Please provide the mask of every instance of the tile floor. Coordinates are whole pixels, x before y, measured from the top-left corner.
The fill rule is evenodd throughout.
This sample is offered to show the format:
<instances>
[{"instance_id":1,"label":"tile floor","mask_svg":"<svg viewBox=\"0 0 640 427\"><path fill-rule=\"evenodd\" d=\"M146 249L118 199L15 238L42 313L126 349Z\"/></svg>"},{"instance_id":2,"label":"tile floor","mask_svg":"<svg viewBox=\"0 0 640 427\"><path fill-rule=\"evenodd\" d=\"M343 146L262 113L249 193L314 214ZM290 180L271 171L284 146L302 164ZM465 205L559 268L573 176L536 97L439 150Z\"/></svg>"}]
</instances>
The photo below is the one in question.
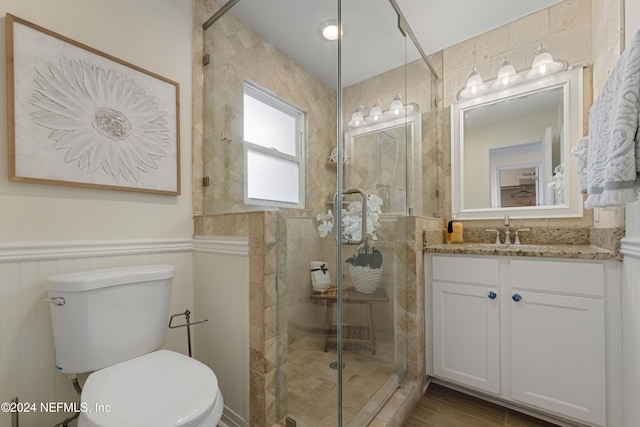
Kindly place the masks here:
<instances>
[{"instance_id":1,"label":"tile floor","mask_svg":"<svg viewBox=\"0 0 640 427\"><path fill-rule=\"evenodd\" d=\"M403 427L534 427L551 427L556 425L497 405L444 387L437 384L431 383L416 407L412 412L409 419Z\"/></svg>"},{"instance_id":2,"label":"tile floor","mask_svg":"<svg viewBox=\"0 0 640 427\"><path fill-rule=\"evenodd\" d=\"M288 351L287 394L287 402L288 414L295 419L299 427L316 427L337 425L337 371L329 367L330 363L336 360L335 348L323 351L323 340L320 335L306 337L289 345ZM343 373L343 425L355 424L364 425L359 421L363 415L362 411L370 408L372 399L381 388L394 377L394 360L391 352L392 344L389 340L379 336L376 355L372 355L368 349L344 350L343 359L345 366Z\"/></svg>"}]
</instances>

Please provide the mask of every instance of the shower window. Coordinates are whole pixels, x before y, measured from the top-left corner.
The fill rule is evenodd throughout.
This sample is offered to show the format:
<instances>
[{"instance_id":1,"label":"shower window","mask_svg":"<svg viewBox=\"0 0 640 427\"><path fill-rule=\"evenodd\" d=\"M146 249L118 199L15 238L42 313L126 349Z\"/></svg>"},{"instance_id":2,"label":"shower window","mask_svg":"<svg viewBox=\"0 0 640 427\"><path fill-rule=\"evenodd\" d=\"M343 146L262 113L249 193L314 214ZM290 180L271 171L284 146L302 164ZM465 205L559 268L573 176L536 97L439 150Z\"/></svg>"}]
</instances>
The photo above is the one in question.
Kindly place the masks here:
<instances>
[{"instance_id":1,"label":"shower window","mask_svg":"<svg viewBox=\"0 0 640 427\"><path fill-rule=\"evenodd\" d=\"M276 97L255 86L245 82L244 87L244 115L245 203L249 204L298 208L304 208L304 113L283 100Z\"/></svg>"}]
</instances>

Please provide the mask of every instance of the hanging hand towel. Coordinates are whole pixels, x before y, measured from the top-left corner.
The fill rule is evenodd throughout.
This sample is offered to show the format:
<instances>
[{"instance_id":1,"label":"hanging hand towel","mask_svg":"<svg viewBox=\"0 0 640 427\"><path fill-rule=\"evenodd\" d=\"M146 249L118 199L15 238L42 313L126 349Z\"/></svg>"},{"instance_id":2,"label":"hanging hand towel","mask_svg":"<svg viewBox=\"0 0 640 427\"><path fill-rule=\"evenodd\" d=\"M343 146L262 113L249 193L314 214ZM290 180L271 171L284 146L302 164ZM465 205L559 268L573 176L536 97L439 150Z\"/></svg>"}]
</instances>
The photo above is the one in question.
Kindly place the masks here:
<instances>
[{"instance_id":1,"label":"hanging hand towel","mask_svg":"<svg viewBox=\"0 0 640 427\"><path fill-rule=\"evenodd\" d=\"M634 187L640 166L640 137L638 130L640 107L640 31L637 31L630 44L618 60L607 80L604 87L591 108L589 114L589 135L587 169L587 192L589 196L585 203L586 208L603 207L617 207L638 199L637 191Z\"/></svg>"},{"instance_id":2,"label":"hanging hand towel","mask_svg":"<svg viewBox=\"0 0 640 427\"><path fill-rule=\"evenodd\" d=\"M328 289L331 285L331 280L327 265L327 263L323 261L311 261L311 274L312 288L315 290L324 290Z\"/></svg>"}]
</instances>

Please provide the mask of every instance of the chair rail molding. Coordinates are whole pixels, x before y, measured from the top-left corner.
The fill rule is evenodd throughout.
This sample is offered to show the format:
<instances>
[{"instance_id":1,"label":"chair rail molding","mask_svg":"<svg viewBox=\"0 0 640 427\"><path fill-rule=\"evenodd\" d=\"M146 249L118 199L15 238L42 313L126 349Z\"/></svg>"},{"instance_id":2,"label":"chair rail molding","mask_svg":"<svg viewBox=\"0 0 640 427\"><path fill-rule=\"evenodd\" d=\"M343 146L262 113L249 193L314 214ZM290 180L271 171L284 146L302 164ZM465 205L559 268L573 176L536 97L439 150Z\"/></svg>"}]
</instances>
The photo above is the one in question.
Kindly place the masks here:
<instances>
[{"instance_id":1,"label":"chair rail molding","mask_svg":"<svg viewBox=\"0 0 640 427\"><path fill-rule=\"evenodd\" d=\"M248 256L249 252L249 240L247 237L225 236L195 236L193 240L193 248L194 252L205 252L229 255Z\"/></svg>"},{"instance_id":2,"label":"chair rail molding","mask_svg":"<svg viewBox=\"0 0 640 427\"><path fill-rule=\"evenodd\" d=\"M128 255L144 253L183 252L193 252L193 238L168 238L163 239L119 240L97 241L64 241L14 242L0 243L0 262L27 261L68 258L104 256L115 255Z\"/></svg>"}]
</instances>

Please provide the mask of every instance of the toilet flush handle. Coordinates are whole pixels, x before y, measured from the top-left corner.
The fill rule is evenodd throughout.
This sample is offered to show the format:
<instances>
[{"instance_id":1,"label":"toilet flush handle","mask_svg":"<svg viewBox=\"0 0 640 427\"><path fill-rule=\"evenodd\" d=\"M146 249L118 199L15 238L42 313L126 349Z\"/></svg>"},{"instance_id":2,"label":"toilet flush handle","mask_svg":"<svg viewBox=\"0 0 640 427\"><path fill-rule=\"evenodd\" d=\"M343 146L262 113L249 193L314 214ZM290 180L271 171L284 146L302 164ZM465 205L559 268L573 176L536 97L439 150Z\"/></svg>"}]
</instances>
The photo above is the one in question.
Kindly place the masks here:
<instances>
[{"instance_id":1,"label":"toilet flush handle","mask_svg":"<svg viewBox=\"0 0 640 427\"><path fill-rule=\"evenodd\" d=\"M45 298L45 301L57 306L61 306L65 305L65 299L61 297L56 297L52 298Z\"/></svg>"}]
</instances>

